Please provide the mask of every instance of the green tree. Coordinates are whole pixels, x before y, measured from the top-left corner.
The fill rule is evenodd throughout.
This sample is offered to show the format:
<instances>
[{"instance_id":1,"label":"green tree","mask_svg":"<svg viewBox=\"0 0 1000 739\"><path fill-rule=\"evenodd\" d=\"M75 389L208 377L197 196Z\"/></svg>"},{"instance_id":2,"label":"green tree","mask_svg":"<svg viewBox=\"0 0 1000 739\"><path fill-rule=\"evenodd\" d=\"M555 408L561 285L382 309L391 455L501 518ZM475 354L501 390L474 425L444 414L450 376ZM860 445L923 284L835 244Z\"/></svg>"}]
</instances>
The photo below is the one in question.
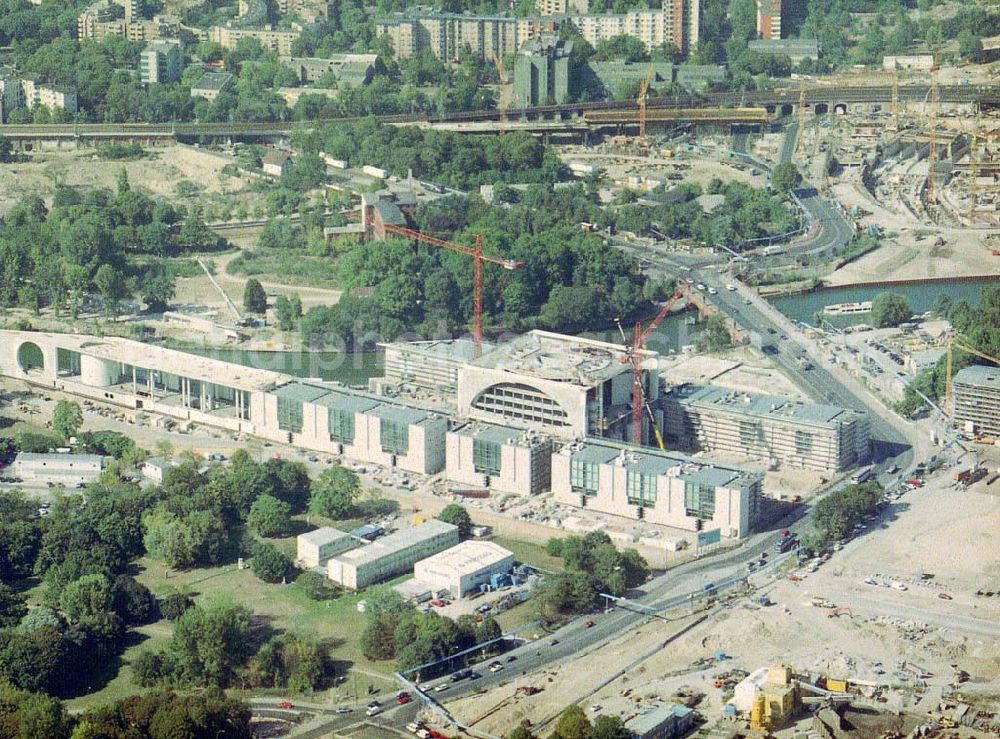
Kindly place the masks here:
<instances>
[{"instance_id":1,"label":"green tree","mask_svg":"<svg viewBox=\"0 0 1000 739\"><path fill-rule=\"evenodd\" d=\"M144 280L142 284L141 297L150 312L164 312L169 306L170 300L174 297L175 287L173 277L165 273L160 273Z\"/></svg>"},{"instance_id":2,"label":"green tree","mask_svg":"<svg viewBox=\"0 0 1000 739\"><path fill-rule=\"evenodd\" d=\"M725 318L722 314L714 313L707 318L701 330L696 337L695 344L700 352L716 352L732 347L732 341Z\"/></svg>"},{"instance_id":3,"label":"green tree","mask_svg":"<svg viewBox=\"0 0 1000 739\"><path fill-rule=\"evenodd\" d=\"M171 674L179 683L225 685L230 680L238 667L243 665L250 653L251 612L245 607L222 601L189 608L175 623L174 633L164 652L164 661L170 668Z\"/></svg>"},{"instance_id":4,"label":"green tree","mask_svg":"<svg viewBox=\"0 0 1000 739\"><path fill-rule=\"evenodd\" d=\"M66 440L76 435L83 422L82 410L79 404L74 401L62 400L58 400L53 412L52 423L52 429Z\"/></svg>"},{"instance_id":5,"label":"green tree","mask_svg":"<svg viewBox=\"0 0 1000 739\"><path fill-rule=\"evenodd\" d=\"M100 574L84 575L84 576L66 586L60 597L60 609L73 621L84 621L111 610L112 596L111 587L106 577Z\"/></svg>"},{"instance_id":6,"label":"green tree","mask_svg":"<svg viewBox=\"0 0 1000 739\"><path fill-rule=\"evenodd\" d=\"M254 278L250 278L245 285L243 300L244 309L250 312L261 314L265 314L267 307L267 301L266 294L260 282Z\"/></svg>"},{"instance_id":7,"label":"green tree","mask_svg":"<svg viewBox=\"0 0 1000 739\"><path fill-rule=\"evenodd\" d=\"M258 497L251 505L247 520L247 524L261 536L268 537L278 537L286 535L291 529L290 507L287 502L266 494Z\"/></svg>"},{"instance_id":8,"label":"green tree","mask_svg":"<svg viewBox=\"0 0 1000 739\"><path fill-rule=\"evenodd\" d=\"M802 182L802 177L795 163L790 161L778 164L774 169L771 176L771 185L779 193L786 194L797 187Z\"/></svg>"},{"instance_id":9,"label":"green tree","mask_svg":"<svg viewBox=\"0 0 1000 739\"><path fill-rule=\"evenodd\" d=\"M894 327L909 320L912 316L912 311L905 297L896 293L882 292L875 297L872 306L872 319L873 325L879 328Z\"/></svg>"},{"instance_id":10,"label":"green tree","mask_svg":"<svg viewBox=\"0 0 1000 739\"><path fill-rule=\"evenodd\" d=\"M574 704L567 707L560 715L550 739L589 739L592 727L582 707Z\"/></svg>"},{"instance_id":11,"label":"green tree","mask_svg":"<svg viewBox=\"0 0 1000 739\"><path fill-rule=\"evenodd\" d=\"M0 163L7 163L13 160L13 148L10 140L4 137L0 137Z\"/></svg>"},{"instance_id":12,"label":"green tree","mask_svg":"<svg viewBox=\"0 0 1000 739\"><path fill-rule=\"evenodd\" d=\"M533 734L529 726L523 723L522 724L513 729L509 734L505 735L507 739L537 739L535 734Z\"/></svg>"},{"instance_id":13,"label":"green tree","mask_svg":"<svg viewBox=\"0 0 1000 739\"><path fill-rule=\"evenodd\" d=\"M471 535L472 521L466 509L461 505L457 503L453 503L448 505L438 514L437 519L457 526L460 539L465 540Z\"/></svg>"},{"instance_id":14,"label":"green tree","mask_svg":"<svg viewBox=\"0 0 1000 739\"><path fill-rule=\"evenodd\" d=\"M0 628L11 628L17 625L28 612L26 597L7 584L0 582Z\"/></svg>"},{"instance_id":15,"label":"green tree","mask_svg":"<svg viewBox=\"0 0 1000 739\"><path fill-rule=\"evenodd\" d=\"M620 716L602 715L595 720L588 739L630 739L631 734L625 726Z\"/></svg>"},{"instance_id":16,"label":"green tree","mask_svg":"<svg viewBox=\"0 0 1000 739\"><path fill-rule=\"evenodd\" d=\"M360 480L355 473L339 465L334 465L324 470L312 484L309 505L310 512L333 519L342 519L350 517L355 512L355 505L360 493Z\"/></svg>"},{"instance_id":17,"label":"green tree","mask_svg":"<svg viewBox=\"0 0 1000 739\"><path fill-rule=\"evenodd\" d=\"M302 317L302 309L301 300L298 295L294 295L287 297L283 295L279 295L276 299L274 305L275 313L279 329L287 331L293 330L298 319Z\"/></svg>"},{"instance_id":18,"label":"green tree","mask_svg":"<svg viewBox=\"0 0 1000 739\"><path fill-rule=\"evenodd\" d=\"M120 302L130 294L123 274L110 264L105 263L100 265L94 275L94 283L101 295L104 302L104 309L107 314L116 318L120 311Z\"/></svg>"},{"instance_id":19,"label":"green tree","mask_svg":"<svg viewBox=\"0 0 1000 739\"><path fill-rule=\"evenodd\" d=\"M292 570L292 561L272 544L264 542L258 542L254 548L251 566L256 576L265 582L272 583L281 582Z\"/></svg>"}]
</instances>

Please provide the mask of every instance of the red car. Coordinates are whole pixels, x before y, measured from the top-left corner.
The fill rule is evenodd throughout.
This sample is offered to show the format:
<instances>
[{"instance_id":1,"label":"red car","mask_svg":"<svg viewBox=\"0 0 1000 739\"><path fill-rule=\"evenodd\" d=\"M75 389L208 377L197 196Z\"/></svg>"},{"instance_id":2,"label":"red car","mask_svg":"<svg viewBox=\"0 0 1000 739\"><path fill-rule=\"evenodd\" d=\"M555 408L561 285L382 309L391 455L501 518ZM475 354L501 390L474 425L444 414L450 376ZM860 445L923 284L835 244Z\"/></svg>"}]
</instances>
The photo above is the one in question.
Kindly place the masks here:
<instances>
[{"instance_id":1,"label":"red car","mask_svg":"<svg viewBox=\"0 0 1000 739\"><path fill-rule=\"evenodd\" d=\"M293 704L288 701L281 701L277 703L277 707L281 709L293 709Z\"/></svg>"},{"instance_id":2,"label":"red car","mask_svg":"<svg viewBox=\"0 0 1000 739\"><path fill-rule=\"evenodd\" d=\"M412 697L408 695L401 695L397 697L396 701L398 705L403 705L407 704L413 700Z\"/></svg>"},{"instance_id":3,"label":"red car","mask_svg":"<svg viewBox=\"0 0 1000 739\"><path fill-rule=\"evenodd\" d=\"M588 620L585 625L588 629L594 626L595 622L591 620Z\"/></svg>"},{"instance_id":4,"label":"red car","mask_svg":"<svg viewBox=\"0 0 1000 739\"><path fill-rule=\"evenodd\" d=\"M439 600L431 600L430 603L432 606L440 608L445 606L447 604L443 601Z\"/></svg>"}]
</instances>

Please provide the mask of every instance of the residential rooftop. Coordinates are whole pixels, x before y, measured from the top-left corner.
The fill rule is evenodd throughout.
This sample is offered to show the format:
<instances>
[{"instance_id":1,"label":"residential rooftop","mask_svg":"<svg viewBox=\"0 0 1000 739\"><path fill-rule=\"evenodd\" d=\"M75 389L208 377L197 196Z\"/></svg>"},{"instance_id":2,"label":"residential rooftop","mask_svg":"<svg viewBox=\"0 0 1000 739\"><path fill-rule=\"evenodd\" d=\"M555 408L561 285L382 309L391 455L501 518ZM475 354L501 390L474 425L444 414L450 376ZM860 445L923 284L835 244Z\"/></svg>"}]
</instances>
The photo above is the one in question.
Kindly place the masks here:
<instances>
[{"instance_id":1,"label":"residential rooftop","mask_svg":"<svg viewBox=\"0 0 1000 739\"><path fill-rule=\"evenodd\" d=\"M591 386L596 386L626 371L627 367L623 362L626 356L624 347L611 343L536 330L520 336L505 344L498 345L471 363L476 366L536 377L540 379ZM649 359L658 356L654 351L642 350L642 358Z\"/></svg>"},{"instance_id":2,"label":"residential rooftop","mask_svg":"<svg viewBox=\"0 0 1000 739\"><path fill-rule=\"evenodd\" d=\"M708 385L685 384L673 388L665 394L664 399L683 402L687 405L733 412L762 419L791 421L802 424L818 427L831 428L845 422L849 422L864 414L855 411L827 404L805 402L772 395L754 394Z\"/></svg>"},{"instance_id":3,"label":"residential rooftop","mask_svg":"<svg viewBox=\"0 0 1000 739\"><path fill-rule=\"evenodd\" d=\"M192 87L193 90L203 90L220 92L227 88L233 81L233 76L227 72L206 72Z\"/></svg>"}]
</instances>

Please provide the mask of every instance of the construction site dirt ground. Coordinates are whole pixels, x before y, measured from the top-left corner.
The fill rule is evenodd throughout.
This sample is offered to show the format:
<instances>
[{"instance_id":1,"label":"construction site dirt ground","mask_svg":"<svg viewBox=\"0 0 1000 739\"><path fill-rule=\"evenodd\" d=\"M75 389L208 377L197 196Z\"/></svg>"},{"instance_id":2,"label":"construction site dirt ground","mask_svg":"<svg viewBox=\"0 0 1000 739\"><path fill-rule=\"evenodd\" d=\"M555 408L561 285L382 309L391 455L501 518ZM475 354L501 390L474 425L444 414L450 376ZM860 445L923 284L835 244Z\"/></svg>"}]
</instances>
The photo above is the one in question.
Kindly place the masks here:
<instances>
[{"instance_id":1,"label":"construction site dirt ground","mask_svg":"<svg viewBox=\"0 0 1000 739\"><path fill-rule=\"evenodd\" d=\"M1000 597L976 597L976 589L1000 587L1000 563L994 537L1000 526L1000 498L974 489L960 492L951 487L950 473L944 472L922 489L903 496L881 523L851 542L816 571L797 582L784 578L756 584L775 604L764 608L745 597L715 614L594 695L589 695L591 687L614 675L625 664L681 629L686 621L643 624L588 655L539 674L520 677L520 684L545 688L538 696L512 698L517 681L483 694L447 703L449 710L466 721L475 720L509 697L504 710L475 724L478 729L500 735L523 719L544 723L570 703L580 702L590 716L601 715L593 706L614 707L621 691L631 687L636 695L667 698L685 685L706 695L698 710L713 724L731 694L714 687L714 676L735 668L748 671L780 661L803 673L885 682L901 688L889 690L886 709L913 710L922 695L936 696L953 679L953 665L971 676L960 689L965 701L992 700L1000 690ZM931 673L925 689L914 691L915 675L898 671L900 661L912 662ZM907 591L863 584L864 577L875 576L905 584ZM830 608L811 605L816 595L852 612L830 618ZM731 657L720 664L710 658L718 649ZM921 573L934 574L931 580L920 580Z\"/></svg>"}]
</instances>

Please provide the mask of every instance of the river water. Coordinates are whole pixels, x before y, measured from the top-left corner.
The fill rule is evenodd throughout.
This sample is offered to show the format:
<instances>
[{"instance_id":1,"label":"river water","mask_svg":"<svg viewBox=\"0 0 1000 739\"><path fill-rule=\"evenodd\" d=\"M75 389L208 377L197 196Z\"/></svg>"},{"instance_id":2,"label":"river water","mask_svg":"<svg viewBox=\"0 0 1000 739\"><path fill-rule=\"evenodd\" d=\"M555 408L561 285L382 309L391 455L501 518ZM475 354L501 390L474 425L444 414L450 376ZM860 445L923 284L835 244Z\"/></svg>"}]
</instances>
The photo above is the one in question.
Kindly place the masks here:
<instances>
[{"instance_id":1,"label":"river water","mask_svg":"<svg viewBox=\"0 0 1000 739\"><path fill-rule=\"evenodd\" d=\"M303 378L316 378L353 385L364 385L370 377L382 375L384 358L377 352L271 352L236 349L187 348L190 352L252 367L280 372ZM955 301L965 299L974 305L978 303L981 288L987 285L1000 285L998 281L983 280L975 282L943 282L932 284L885 287L871 286L848 288L833 288L807 294L778 297L773 300L774 305L789 318L813 324L817 313L829 304L873 300L878 293L887 290L905 295L914 313L928 312L937 294L946 293ZM691 321L691 314L669 316L647 340L647 348L667 354L678 351L680 347L692 343L696 328ZM618 344L622 343L621 333L615 328L606 331L585 332L583 336ZM863 315L826 317L832 324L843 325L865 322L869 317ZM632 327L624 327L626 335L632 337Z\"/></svg>"}]
</instances>

